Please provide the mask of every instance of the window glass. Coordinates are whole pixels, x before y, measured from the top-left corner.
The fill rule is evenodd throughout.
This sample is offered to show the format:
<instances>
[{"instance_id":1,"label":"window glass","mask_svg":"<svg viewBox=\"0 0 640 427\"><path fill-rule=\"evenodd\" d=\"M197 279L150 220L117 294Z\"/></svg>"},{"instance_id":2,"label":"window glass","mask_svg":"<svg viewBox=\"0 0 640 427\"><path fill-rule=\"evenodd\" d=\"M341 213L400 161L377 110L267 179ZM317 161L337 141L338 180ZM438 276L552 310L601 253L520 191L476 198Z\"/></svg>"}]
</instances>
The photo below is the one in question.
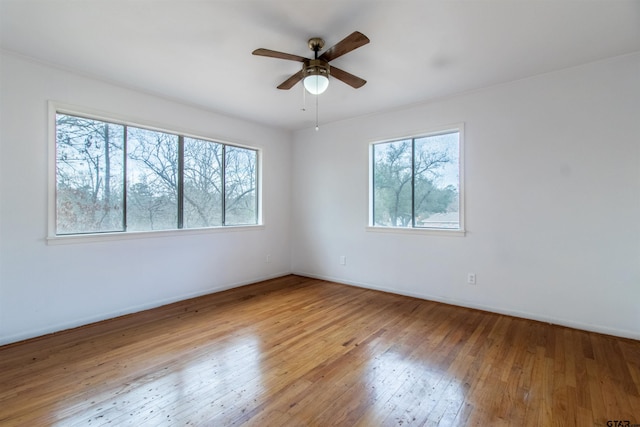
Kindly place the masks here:
<instances>
[{"instance_id":1,"label":"window glass","mask_svg":"<svg viewBox=\"0 0 640 427\"><path fill-rule=\"evenodd\" d=\"M414 160L414 193L415 227L456 229L460 228L459 219L459 132L420 138L415 139Z\"/></svg>"},{"instance_id":2,"label":"window glass","mask_svg":"<svg viewBox=\"0 0 640 427\"><path fill-rule=\"evenodd\" d=\"M178 202L178 136L165 133L132 127L127 127L127 231L143 231L173 229L177 228Z\"/></svg>"},{"instance_id":3,"label":"window glass","mask_svg":"<svg viewBox=\"0 0 640 427\"><path fill-rule=\"evenodd\" d=\"M216 142L122 124L118 124L56 112L56 166L55 235L134 231L144 231L258 224L258 151Z\"/></svg>"},{"instance_id":4,"label":"window glass","mask_svg":"<svg viewBox=\"0 0 640 427\"><path fill-rule=\"evenodd\" d=\"M227 146L225 158L225 225L232 225L255 224L257 220L257 152L254 150L231 146Z\"/></svg>"},{"instance_id":5,"label":"window glass","mask_svg":"<svg viewBox=\"0 0 640 427\"><path fill-rule=\"evenodd\" d=\"M412 218L412 140L404 140L374 145L374 201L375 225L397 227L410 227Z\"/></svg>"},{"instance_id":6,"label":"window glass","mask_svg":"<svg viewBox=\"0 0 640 427\"><path fill-rule=\"evenodd\" d=\"M124 126L78 117L56 114L56 225L58 234L70 234L123 231L124 227L123 216L123 162Z\"/></svg>"},{"instance_id":7,"label":"window glass","mask_svg":"<svg viewBox=\"0 0 640 427\"><path fill-rule=\"evenodd\" d=\"M223 145L208 141L190 138L184 138L184 228L222 226L222 195Z\"/></svg>"},{"instance_id":8,"label":"window glass","mask_svg":"<svg viewBox=\"0 0 640 427\"><path fill-rule=\"evenodd\" d=\"M373 226L411 228L461 229L460 194L460 131L448 132L374 144L372 148L372 166Z\"/></svg>"}]
</instances>

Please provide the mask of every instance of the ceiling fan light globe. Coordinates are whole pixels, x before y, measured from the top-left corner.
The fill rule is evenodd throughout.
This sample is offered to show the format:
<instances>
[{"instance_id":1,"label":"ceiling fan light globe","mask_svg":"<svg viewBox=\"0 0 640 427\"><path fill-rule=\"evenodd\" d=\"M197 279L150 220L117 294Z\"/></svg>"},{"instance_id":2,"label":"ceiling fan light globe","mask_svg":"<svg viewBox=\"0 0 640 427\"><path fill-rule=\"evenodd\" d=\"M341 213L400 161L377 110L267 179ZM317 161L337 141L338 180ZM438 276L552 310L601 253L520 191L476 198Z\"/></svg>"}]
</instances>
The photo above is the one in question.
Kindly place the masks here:
<instances>
[{"instance_id":1,"label":"ceiling fan light globe","mask_svg":"<svg viewBox=\"0 0 640 427\"><path fill-rule=\"evenodd\" d=\"M329 80L327 76L316 74L308 75L308 76L304 78L303 83L306 90L310 93L314 95L318 95L323 93L327 89L329 84Z\"/></svg>"}]
</instances>

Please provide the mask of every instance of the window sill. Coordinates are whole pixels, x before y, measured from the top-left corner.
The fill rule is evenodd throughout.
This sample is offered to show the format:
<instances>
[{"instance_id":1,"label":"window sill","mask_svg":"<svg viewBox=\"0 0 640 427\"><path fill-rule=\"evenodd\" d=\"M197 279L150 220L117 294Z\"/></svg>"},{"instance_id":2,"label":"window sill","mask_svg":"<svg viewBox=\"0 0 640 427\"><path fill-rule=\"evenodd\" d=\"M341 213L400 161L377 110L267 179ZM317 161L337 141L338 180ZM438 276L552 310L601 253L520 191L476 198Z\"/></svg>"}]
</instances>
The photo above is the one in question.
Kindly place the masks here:
<instances>
[{"instance_id":1,"label":"window sill","mask_svg":"<svg viewBox=\"0 0 640 427\"><path fill-rule=\"evenodd\" d=\"M99 233L53 236L48 236L46 240L47 245L55 245L76 244L113 241L164 237L193 235L215 233L251 231L263 230L266 227L262 224L256 225L228 226L172 230L144 231L126 232Z\"/></svg>"},{"instance_id":2,"label":"window sill","mask_svg":"<svg viewBox=\"0 0 640 427\"><path fill-rule=\"evenodd\" d=\"M445 229L423 228L409 228L393 227L371 226L366 226L365 230L368 232L373 232L397 234L407 234L430 235L445 236L464 237L466 233L464 229Z\"/></svg>"}]
</instances>

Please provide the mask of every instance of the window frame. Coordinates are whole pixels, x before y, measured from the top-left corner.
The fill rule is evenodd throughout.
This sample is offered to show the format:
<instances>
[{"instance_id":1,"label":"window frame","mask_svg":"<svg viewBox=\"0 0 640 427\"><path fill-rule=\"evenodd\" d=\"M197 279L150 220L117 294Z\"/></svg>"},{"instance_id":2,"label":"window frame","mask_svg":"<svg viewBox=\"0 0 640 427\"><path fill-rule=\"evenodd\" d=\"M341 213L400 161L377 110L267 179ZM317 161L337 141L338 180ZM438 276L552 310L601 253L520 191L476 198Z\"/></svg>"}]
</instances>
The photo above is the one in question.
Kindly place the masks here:
<instances>
[{"instance_id":1,"label":"window frame","mask_svg":"<svg viewBox=\"0 0 640 427\"><path fill-rule=\"evenodd\" d=\"M48 211L46 243L50 245L108 241L195 234L260 230L264 229L264 219L262 201L262 172L263 148L195 134L183 129L171 129L143 120L135 120L119 115L48 100ZM107 122L113 124L155 131L178 136L181 142L186 138L191 138L221 144L224 148L228 146L256 151L256 224L224 225L207 227L187 228L177 228L159 230L127 231L93 232L70 234L57 234L57 149L56 118L57 114L69 115L88 119ZM180 199L181 194L179 189L179 204L183 205ZM126 175L126 164L124 171ZM124 202L126 207L126 196Z\"/></svg>"},{"instance_id":2,"label":"window frame","mask_svg":"<svg viewBox=\"0 0 640 427\"><path fill-rule=\"evenodd\" d=\"M366 231L386 233L405 234L418 234L462 237L466 235L465 220L465 200L464 135L464 122L450 125L438 127L427 130L412 132L407 135L395 136L373 141L368 144L368 218L366 227ZM375 201L374 192L374 180L375 176L374 169L375 159L374 150L374 146L380 144L396 142L404 140L412 140L412 160L414 156L413 140L447 134L457 132L459 133L458 146L459 202L459 228L415 227L415 214L414 212L410 227L399 227L375 225L374 214L374 205ZM412 181L412 196L414 190ZM413 181L415 177L411 176Z\"/></svg>"}]
</instances>

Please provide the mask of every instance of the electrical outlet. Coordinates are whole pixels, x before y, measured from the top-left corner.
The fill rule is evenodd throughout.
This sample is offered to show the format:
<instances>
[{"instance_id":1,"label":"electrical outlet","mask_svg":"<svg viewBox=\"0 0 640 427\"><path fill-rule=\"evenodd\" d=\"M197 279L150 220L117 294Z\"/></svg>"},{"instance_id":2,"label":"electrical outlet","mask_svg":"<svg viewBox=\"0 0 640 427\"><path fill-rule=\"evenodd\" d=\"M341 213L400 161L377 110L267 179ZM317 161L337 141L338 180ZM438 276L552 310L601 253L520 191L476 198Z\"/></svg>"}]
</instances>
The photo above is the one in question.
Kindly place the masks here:
<instances>
[{"instance_id":1,"label":"electrical outlet","mask_svg":"<svg viewBox=\"0 0 640 427\"><path fill-rule=\"evenodd\" d=\"M471 285L476 285L476 274L474 273L468 273L467 276L467 283Z\"/></svg>"},{"instance_id":2,"label":"electrical outlet","mask_svg":"<svg viewBox=\"0 0 640 427\"><path fill-rule=\"evenodd\" d=\"M341 255L339 261L341 265L346 265L346 256L342 255L342 257Z\"/></svg>"}]
</instances>

